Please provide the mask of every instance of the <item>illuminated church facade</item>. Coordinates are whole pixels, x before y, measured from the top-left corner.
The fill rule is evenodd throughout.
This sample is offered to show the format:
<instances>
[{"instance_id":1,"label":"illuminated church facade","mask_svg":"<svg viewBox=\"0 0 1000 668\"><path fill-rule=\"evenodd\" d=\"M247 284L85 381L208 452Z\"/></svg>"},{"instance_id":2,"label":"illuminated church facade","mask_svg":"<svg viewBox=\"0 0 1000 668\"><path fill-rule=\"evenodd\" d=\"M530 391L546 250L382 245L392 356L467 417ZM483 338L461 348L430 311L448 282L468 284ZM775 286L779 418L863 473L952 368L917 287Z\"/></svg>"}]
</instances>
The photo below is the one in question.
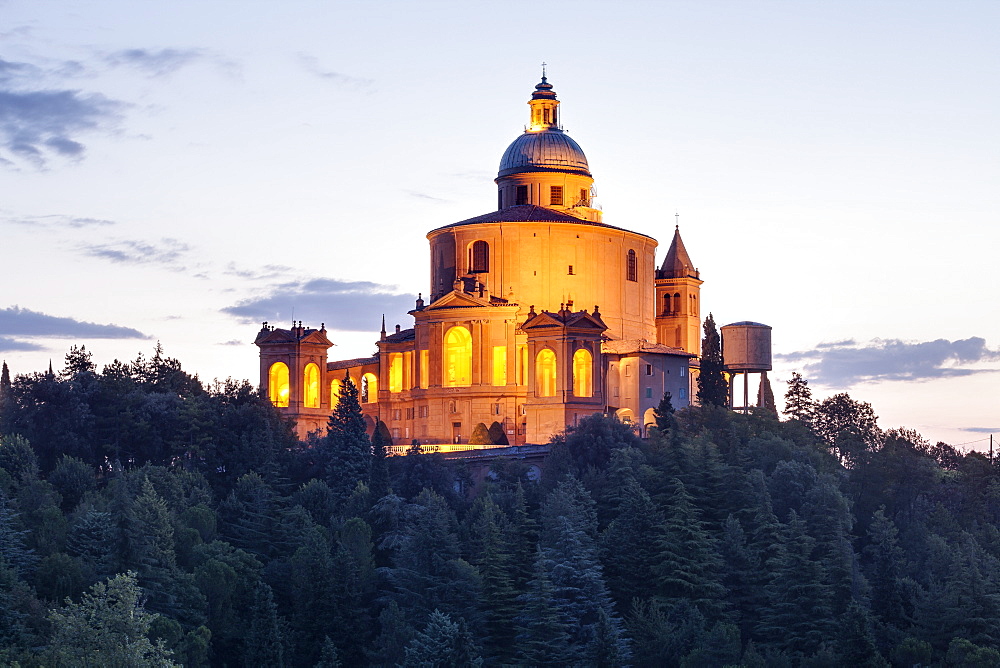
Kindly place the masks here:
<instances>
[{"instance_id":1,"label":"illuminated church facade","mask_svg":"<svg viewBox=\"0 0 1000 668\"><path fill-rule=\"evenodd\" d=\"M667 391L675 407L685 407L691 400L700 345L700 278L676 229L664 260L658 269L655 262L656 239L605 223L592 201L593 178L582 148L562 130L556 94L544 75L529 100L530 124L503 154L497 178L498 210L429 231L430 287L427 300L416 298L411 328L382 331L374 357L328 361L329 340L325 327L280 329L264 324L255 341L260 350L261 387L273 403L294 421L300 438L314 431L323 432L346 376L360 388L362 409L371 428L380 420L389 428L395 443L465 444L478 424L499 423L510 445L546 443L556 433L594 413L613 414L642 433L653 420L652 412Z\"/></svg>"}]
</instances>

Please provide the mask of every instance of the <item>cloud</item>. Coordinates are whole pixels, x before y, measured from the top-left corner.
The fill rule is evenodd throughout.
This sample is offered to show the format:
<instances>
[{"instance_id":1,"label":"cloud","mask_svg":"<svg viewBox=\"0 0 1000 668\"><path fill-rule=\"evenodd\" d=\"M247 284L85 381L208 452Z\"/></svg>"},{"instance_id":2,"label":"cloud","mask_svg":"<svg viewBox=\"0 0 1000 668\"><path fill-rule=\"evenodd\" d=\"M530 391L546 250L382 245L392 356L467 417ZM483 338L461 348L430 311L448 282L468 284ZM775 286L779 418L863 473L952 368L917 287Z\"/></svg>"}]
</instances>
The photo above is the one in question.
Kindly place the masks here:
<instances>
[{"instance_id":1,"label":"cloud","mask_svg":"<svg viewBox=\"0 0 1000 668\"><path fill-rule=\"evenodd\" d=\"M174 270L181 270L185 268L178 265L178 261L186 252L190 250L190 246L174 239L165 238L157 242L149 242L134 240L123 240L110 243L82 245L77 248L85 255L108 260L114 263L127 264L163 264Z\"/></svg>"},{"instance_id":2,"label":"cloud","mask_svg":"<svg viewBox=\"0 0 1000 668\"><path fill-rule=\"evenodd\" d=\"M275 286L269 295L244 300L222 311L246 323L266 321L291 322L292 318L316 325L325 322L330 330L370 332L378 331L383 313L392 318L399 318L414 307L414 295L400 294L397 287L362 281L344 281L322 278L305 281L285 283Z\"/></svg>"},{"instance_id":3,"label":"cloud","mask_svg":"<svg viewBox=\"0 0 1000 668\"><path fill-rule=\"evenodd\" d=\"M25 341L21 341L0 335L0 352L19 351L27 351L44 349L39 345Z\"/></svg>"},{"instance_id":4,"label":"cloud","mask_svg":"<svg viewBox=\"0 0 1000 668\"><path fill-rule=\"evenodd\" d=\"M41 79L42 69L30 64L0 60L0 163L13 167L20 161L42 169L52 157L80 160L86 149L79 136L89 131L104 129L117 123L124 104L99 94L66 89L36 89L36 82Z\"/></svg>"},{"instance_id":5,"label":"cloud","mask_svg":"<svg viewBox=\"0 0 1000 668\"><path fill-rule=\"evenodd\" d=\"M993 434L1000 434L1000 426L996 427L968 427L961 429L964 431L976 433Z\"/></svg>"},{"instance_id":6,"label":"cloud","mask_svg":"<svg viewBox=\"0 0 1000 668\"><path fill-rule=\"evenodd\" d=\"M271 264L262 266L258 268L250 269L237 267L235 263L231 262L226 266L225 274L248 280L257 280L272 279L288 275L292 270L290 266Z\"/></svg>"},{"instance_id":7,"label":"cloud","mask_svg":"<svg viewBox=\"0 0 1000 668\"><path fill-rule=\"evenodd\" d=\"M860 344L852 340L819 344L812 350L774 355L778 359L790 362L804 362L803 371L805 376L823 385L847 387L857 383L881 381L914 381L963 376L1000 370L983 364L1000 361L1000 350L989 349L981 336L952 341L944 339L922 342L909 342L896 339L876 339L866 344Z\"/></svg>"},{"instance_id":8,"label":"cloud","mask_svg":"<svg viewBox=\"0 0 1000 668\"><path fill-rule=\"evenodd\" d=\"M311 55L303 53L299 53L297 57L299 64L308 72L318 77L339 85L356 90L369 89L375 81L369 79L356 77L338 72L322 68L319 64L318 59Z\"/></svg>"},{"instance_id":9,"label":"cloud","mask_svg":"<svg viewBox=\"0 0 1000 668\"><path fill-rule=\"evenodd\" d=\"M0 216L0 223L15 225L38 229L77 229L116 225L115 221L97 218L69 216L60 214L51 214L36 216Z\"/></svg>"},{"instance_id":10,"label":"cloud","mask_svg":"<svg viewBox=\"0 0 1000 668\"><path fill-rule=\"evenodd\" d=\"M433 196L422 192L414 191L407 190L406 193L412 197L431 201L436 202L448 202L449 200Z\"/></svg>"},{"instance_id":11,"label":"cloud","mask_svg":"<svg viewBox=\"0 0 1000 668\"><path fill-rule=\"evenodd\" d=\"M77 320L72 318L54 316L14 306L0 310L0 329L6 336L23 337L77 338L121 339L146 339L152 338L135 329L112 324L107 325ZM21 345L35 345L21 341L15 341Z\"/></svg>"},{"instance_id":12,"label":"cloud","mask_svg":"<svg viewBox=\"0 0 1000 668\"><path fill-rule=\"evenodd\" d=\"M249 342L242 340L236 339L232 339L227 341L218 343L217 345L226 346L243 346L248 345Z\"/></svg>"},{"instance_id":13,"label":"cloud","mask_svg":"<svg viewBox=\"0 0 1000 668\"><path fill-rule=\"evenodd\" d=\"M200 49L168 49L152 50L133 48L113 52L105 55L103 60L114 66L128 66L133 67L151 76L161 76L169 74L191 63L201 60L206 57L206 52Z\"/></svg>"}]
</instances>

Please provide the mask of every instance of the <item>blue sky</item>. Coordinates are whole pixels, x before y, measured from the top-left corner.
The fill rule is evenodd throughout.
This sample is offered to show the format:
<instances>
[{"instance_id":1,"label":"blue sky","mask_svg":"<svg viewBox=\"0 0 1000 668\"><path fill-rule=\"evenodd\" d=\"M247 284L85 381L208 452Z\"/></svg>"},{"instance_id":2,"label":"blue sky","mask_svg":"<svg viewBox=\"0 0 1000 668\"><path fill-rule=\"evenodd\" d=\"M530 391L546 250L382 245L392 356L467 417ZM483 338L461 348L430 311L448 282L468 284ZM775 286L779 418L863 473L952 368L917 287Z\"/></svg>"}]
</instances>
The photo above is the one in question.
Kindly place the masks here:
<instances>
[{"instance_id":1,"label":"blue sky","mask_svg":"<svg viewBox=\"0 0 1000 668\"><path fill-rule=\"evenodd\" d=\"M498 158L525 125L527 99L544 60L561 101L565 128L587 152L606 222L669 241L677 212L686 244L705 281L703 302L721 324L750 318L774 327L776 395L793 370L803 371L820 397L844 390L874 406L882 427L909 426L931 439L966 444L1000 428L996 398L1000 380L1000 310L996 306L1000 210L1000 54L994 45L1000 10L997 2L447 2L101 2L0 1L0 250L6 273L0 287L0 354L17 374L41 369L75 343L85 343L100 363L150 352L157 341L201 378L255 377L258 321L327 323L340 358L370 355L381 316L408 327L405 311L427 286L426 231L493 209Z\"/></svg>"}]
</instances>

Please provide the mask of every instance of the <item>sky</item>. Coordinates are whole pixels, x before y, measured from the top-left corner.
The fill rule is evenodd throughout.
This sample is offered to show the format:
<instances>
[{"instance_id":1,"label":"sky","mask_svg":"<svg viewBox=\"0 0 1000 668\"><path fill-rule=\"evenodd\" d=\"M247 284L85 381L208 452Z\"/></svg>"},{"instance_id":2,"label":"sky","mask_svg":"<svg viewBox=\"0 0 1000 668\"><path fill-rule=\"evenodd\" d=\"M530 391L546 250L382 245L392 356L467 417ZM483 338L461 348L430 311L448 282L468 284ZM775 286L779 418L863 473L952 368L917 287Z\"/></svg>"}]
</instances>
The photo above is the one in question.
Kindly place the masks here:
<instances>
[{"instance_id":1,"label":"sky","mask_svg":"<svg viewBox=\"0 0 1000 668\"><path fill-rule=\"evenodd\" d=\"M849 1L465 2L305 2L0 0L0 355L15 375L60 367L70 345L85 345L99 365L151 355L157 343L203 380L259 377L255 335L261 323L327 325L336 360L373 354L381 317L408 328L415 294L428 292L427 231L496 209L494 177L504 148L522 132L542 61L560 99L564 129L585 149L606 223L658 238L662 260L676 222L703 280L702 303L720 325L747 319L772 325L775 362L771 378L779 404L792 371L803 373L818 399L842 392L872 404L883 428L914 428L930 440L981 450L1000 429L1000 125L1000 2Z\"/></svg>"}]
</instances>

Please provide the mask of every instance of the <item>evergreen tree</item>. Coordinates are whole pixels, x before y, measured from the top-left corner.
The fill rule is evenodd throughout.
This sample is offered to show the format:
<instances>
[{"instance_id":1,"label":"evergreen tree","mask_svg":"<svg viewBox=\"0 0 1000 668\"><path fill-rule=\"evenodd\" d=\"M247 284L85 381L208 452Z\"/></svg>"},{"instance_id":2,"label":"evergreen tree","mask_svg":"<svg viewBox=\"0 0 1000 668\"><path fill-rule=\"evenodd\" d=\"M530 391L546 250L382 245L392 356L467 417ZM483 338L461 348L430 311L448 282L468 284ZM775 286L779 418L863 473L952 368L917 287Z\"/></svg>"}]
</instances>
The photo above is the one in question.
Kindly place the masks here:
<instances>
[{"instance_id":1,"label":"evergreen tree","mask_svg":"<svg viewBox=\"0 0 1000 668\"><path fill-rule=\"evenodd\" d=\"M370 476L372 455L370 439L367 434L356 387L349 376L345 376L340 391L340 398L329 419L326 445L329 461L327 472L327 482L341 501L346 500L351 495L358 481L367 482Z\"/></svg>"},{"instance_id":2,"label":"evergreen tree","mask_svg":"<svg viewBox=\"0 0 1000 668\"><path fill-rule=\"evenodd\" d=\"M665 434L676 427L676 421L674 415L674 409L671 402L672 397L670 392L665 392L657 406L654 410L654 417L657 428L660 432Z\"/></svg>"},{"instance_id":3,"label":"evergreen tree","mask_svg":"<svg viewBox=\"0 0 1000 668\"><path fill-rule=\"evenodd\" d=\"M130 572L93 586L78 604L70 601L61 609L52 611L49 617L54 629L49 651L50 660L57 665L86 666L144 666L170 668L176 667L162 641L151 642L148 635L155 616L144 610L135 574Z\"/></svg>"},{"instance_id":4,"label":"evergreen tree","mask_svg":"<svg viewBox=\"0 0 1000 668\"><path fill-rule=\"evenodd\" d=\"M698 380L697 400L703 406L728 406L728 386L724 375L721 345L721 340L712 314L710 313L703 326L702 352Z\"/></svg>"},{"instance_id":5,"label":"evergreen tree","mask_svg":"<svg viewBox=\"0 0 1000 668\"><path fill-rule=\"evenodd\" d=\"M813 423L816 413L816 403L813 399L811 390L808 386L808 382L799 372L792 372L792 378L787 382L788 388L785 395L785 408L783 413L790 418L799 420L809 425Z\"/></svg>"},{"instance_id":6,"label":"evergreen tree","mask_svg":"<svg viewBox=\"0 0 1000 668\"><path fill-rule=\"evenodd\" d=\"M390 479L387 448L392 442L391 435L387 440L388 429L383 422L379 421L372 439L372 452L370 482L369 486L374 499L379 499L389 493L390 487Z\"/></svg>"},{"instance_id":7,"label":"evergreen tree","mask_svg":"<svg viewBox=\"0 0 1000 668\"><path fill-rule=\"evenodd\" d=\"M338 584L335 580L334 564L329 543L319 527L314 527L305 535L305 544L297 549L288 561L288 583L290 591L291 609L289 620L296 632L298 649L294 658L289 656L289 663L297 665L311 665L319 660L319 653L324 639L331 631L333 616L337 611L335 597Z\"/></svg>"},{"instance_id":8,"label":"evergreen tree","mask_svg":"<svg viewBox=\"0 0 1000 668\"><path fill-rule=\"evenodd\" d=\"M403 668L449 668L453 666L474 667L482 666L483 660L479 656L471 637L468 633L463 631L459 623L453 622L447 614L434 609L424 629L415 636L406 647Z\"/></svg>"},{"instance_id":9,"label":"evergreen tree","mask_svg":"<svg viewBox=\"0 0 1000 668\"><path fill-rule=\"evenodd\" d=\"M6 361L3 361L0 370L0 436L7 432L12 417L13 407L13 401L12 384L9 369Z\"/></svg>"},{"instance_id":10,"label":"evergreen tree","mask_svg":"<svg viewBox=\"0 0 1000 668\"><path fill-rule=\"evenodd\" d=\"M616 518L611 521L601 536L601 550L607 584L615 600L621 608L627 609L633 598L649 596L649 566L656 563L659 555L654 540L662 530L663 518L647 494L634 479L625 486Z\"/></svg>"},{"instance_id":11,"label":"evergreen tree","mask_svg":"<svg viewBox=\"0 0 1000 668\"><path fill-rule=\"evenodd\" d=\"M245 638L245 665L256 666L266 666L279 668L284 665L284 642L272 590L266 583L258 582L255 589L250 615L251 622Z\"/></svg>"},{"instance_id":12,"label":"evergreen tree","mask_svg":"<svg viewBox=\"0 0 1000 668\"><path fill-rule=\"evenodd\" d=\"M868 529L869 545L865 548L866 574L871 590L871 599L872 611L876 617L886 623L902 628L904 622L903 593L902 593L900 568L903 563L903 553L898 544L898 532L894 523L885 515L884 506L875 513L873 520Z\"/></svg>"},{"instance_id":13,"label":"evergreen tree","mask_svg":"<svg viewBox=\"0 0 1000 668\"><path fill-rule=\"evenodd\" d=\"M487 657L500 663L508 663L513 657L515 632L514 619L517 613L516 593L513 584L514 580L506 518L488 492L481 499L481 509L471 530L478 548L472 556L472 563L478 568L482 581L481 604L485 621L483 645Z\"/></svg>"},{"instance_id":14,"label":"evergreen tree","mask_svg":"<svg viewBox=\"0 0 1000 668\"><path fill-rule=\"evenodd\" d=\"M841 393L823 400L817 407L814 425L817 433L830 447L836 450L842 462L846 465L856 464L861 453L870 450L875 450L882 440L882 433L877 424L877 419L870 404L853 400L847 393ZM856 447L845 447L844 443L858 443Z\"/></svg>"},{"instance_id":15,"label":"evergreen tree","mask_svg":"<svg viewBox=\"0 0 1000 668\"><path fill-rule=\"evenodd\" d=\"M472 434L469 439L469 445L493 445L492 438L491 440L489 429L482 421L475 426Z\"/></svg>"},{"instance_id":16,"label":"evergreen tree","mask_svg":"<svg viewBox=\"0 0 1000 668\"><path fill-rule=\"evenodd\" d=\"M774 395L766 371L761 373L760 382L757 395L757 404L758 408L769 412L775 415L777 414Z\"/></svg>"},{"instance_id":17,"label":"evergreen tree","mask_svg":"<svg viewBox=\"0 0 1000 668\"><path fill-rule=\"evenodd\" d=\"M350 665L364 664L364 651L371 634L373 615L372 609L376 590L376 576L371 527L360 518L354 517L346 521L338 533L333 564L333 573L336 584L334 592L333 635L340 649L339 654Z\"/></svg>"},{"instance_id":18,"label":"evergreen tree","mask_svg":"<svg viewBox=\"0 0 1000 668\"><path fill-rule=\"evenodd\" d=\"M339 659L337 648L329 636L324 639L319 661L314 666L314 668L341 668L343 665Z\"/></svg>"},{"instance_id":19,"label":"evergreen tree","mask_svg":"<svg viewBox=\"0 0 1000 668\"><path fill-rule=\"evenodd\" d=\"M722 567L715 542L700 520L698 511L691 502L691 497L682 483L675 479L673 492L662 528L655 539L658 555L653 569L657 594L665 601L672 604L683 599L695 604L707 617L716 617L722 612L725 591L719 580Z\"/></svg>"},{"instance_id":20,"label":"evergreen tree","mask_svg":"<svg viewBox=\"0 0 1000 668\"><path fill-rule=\"evenodd\" d=\"M497 421L490 423L489 432L491 443L495 445L509 445L509 442L503 426Z\"/></svg>"},{"instance_id":21,"label":"evergreen tree","mask_svg":"<svg viewBox=\"0 0 1000 668\"><path fill-rule=\"evenodd\" d=\"M522 665L552 667L568 665L578 657L570 643L569 629L559 612L555 598L555 592L543 559L540 553L534 562L532 577L529 581L526 593L518 597L522 607L521 612L515 619L517 632L515 649L518 663Z\"/></svg>"}]
</instances>

